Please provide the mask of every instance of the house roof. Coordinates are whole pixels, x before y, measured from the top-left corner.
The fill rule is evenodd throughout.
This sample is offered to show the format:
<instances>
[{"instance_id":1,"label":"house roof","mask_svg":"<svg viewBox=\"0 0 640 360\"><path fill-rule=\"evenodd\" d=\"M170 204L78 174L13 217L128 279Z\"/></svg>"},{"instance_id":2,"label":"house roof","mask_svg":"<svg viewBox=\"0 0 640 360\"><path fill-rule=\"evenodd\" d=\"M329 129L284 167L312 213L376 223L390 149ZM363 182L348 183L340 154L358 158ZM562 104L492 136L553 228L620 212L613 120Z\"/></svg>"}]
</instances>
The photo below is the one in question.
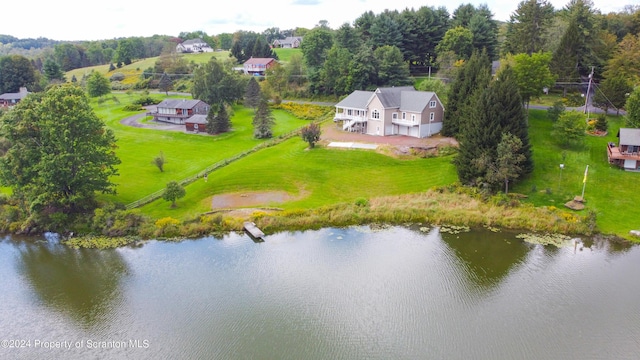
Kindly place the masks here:
<instances>
[{"instance_id":1,"label":"house roof","mask_svg":"<svg viewBox=\"0 0 640 360\"><path fill-rule=\"evenodd\" d=\"M4 93L0 95L0 99L5 100L20 100L26 97L29 93L25 87L21 87L19 92L13 93Z\"/></svg>"},{"instance_id":2,"label":"house roof","mask_svg":"<svg viewBox=\"0 0 640 360\"><path fill-rule=\"evenodd\" d=\"M207 123L207 115L197 114L196 114L185 120L185 123L204 124L206 125Z\"/></svg>"},{"instance_id":3,"label":"house roof","mask_svg":"<svg viewBox=\"0 0 640 360\"><path fill-rule=\"evenodd\" d=\"M183 45L191 45L198 44L202 44L205 42L202 39L198 38L194 39L192 39L184 41L182 44Z\"/></svg>"},{"instance_id":4,"label":"house roof","mask_svg":"<svg viewBox=\"0 0 640 360\"><path fill-rule=\"evenodd\" d=\"M403 87L378 88L375 92L380 100L384 108L399 108L401 104L401 94L404 92L417 92L412 86L406 86Z\"/></svg>"},{"instance_id":5,"label":"house roof","mask_svg":"<svg viewBox=\"0 0 640 360\"><path fill-rule=\"evenodd\" d=\"M278 39L274 41L274 43L283 44L292 44L296 41L302 42L302 37L287 37L284 39Z\"/></svg>"},{"instance_id":6,"label":"house roof","mask_svg":"<svg viewBox=\"0 0 640 360\"><path fill-rule=\"evenodd\" d=\"M159 108L191 109L195 107L195 106L202 101L200 100L178 99L166 99L157 105L158 109Z\"/></svg>"},{"instance_id":7,"label":"house roof","mask_svg":"<svg viewBox=\"0 0 640 360\"><path fill-rule=\"evenodd\" d=\"M266 65L272 62L276 62L274 58L254 58L252 57L245 62L244 65Z\"/></svg>"},{"instance_id":8,"label":"house roof","mask_svg":"<svg viewBox=\"0 0 640 360\"><path fill-rule=\"evenodd\" d=\"M369 101L374 93L370 91L366 91L356 90L341 101L335 105L336 107L347 108L362 109L366 109Z\"/></svg>"},{"instance_id":9,"label":"house roof","mask_svg":"<svg viewBox=\"0 0 640 360\"><path fill-rule=\"evenodd\" d=\"M401 111L416 112L422 112L427 106L430 101L434 97L435 93L431 92L415 91L402 91L401 94L401 104L400 109Z\"/></svg>"},{"instance_id":10,"label":"house roof","mask_svg":"<svg viewBox=\"0 0 640 360\"><path fill-rule=\"evenodd\" d=\"M620 145L631 145L640 146L640 129L634 128L620 128L618 136L620 140Z\"/></svg>"}]
</instances>

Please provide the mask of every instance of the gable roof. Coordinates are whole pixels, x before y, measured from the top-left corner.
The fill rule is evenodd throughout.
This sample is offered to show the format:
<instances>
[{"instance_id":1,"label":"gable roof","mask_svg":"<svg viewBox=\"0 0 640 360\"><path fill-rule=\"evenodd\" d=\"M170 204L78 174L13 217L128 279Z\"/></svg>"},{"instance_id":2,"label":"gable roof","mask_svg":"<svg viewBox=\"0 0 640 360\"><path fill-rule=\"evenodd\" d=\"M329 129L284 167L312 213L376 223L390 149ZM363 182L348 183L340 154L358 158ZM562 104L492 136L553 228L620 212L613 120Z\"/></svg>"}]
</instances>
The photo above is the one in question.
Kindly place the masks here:
<instances>
[{"instance_id":1,"label":"gable roof","mask_svg":"<svg viewBox=\"0 0 640 360\"><path fill-rule=\"evenodd\" d=\"M202 44L205 42L202 39L198 38L194 39L187 40L180 44L185 45L191 45L198 44Z\"/></svg>"},{"instance_id":2,"label":"gable roof","mask_svg":"<svg viewBox=\"0 0 640 360\"><path fill-rule=\"evenodd\" d=\"M401 92L417 92L412 86L406 86L403 87L378 88L375 92L382 104L384 108L399 108L401 104Z\"/></svg>"},{"instance_id":3,"label":"gable roof","mask_svg":"<svg viewBox=\"0 0 640 360\"><path fill-rule=\"evenodd\" d=\"M349 95L344 99L335 105L337 107L349 108L360 109L366 109L369 102L371 98L374 93L370 91L366 91L356 90Z\"/></svg>"},{"instance_id":4,"label":"gable roof","mask_svg":"<svg viewBox=\"0 0 640 360\"><path fill-rule=\"evenodd\" d=\"M189 119L185 120L185 123L202 124L207 124L207 115L200 114L196 114L192 116Z\"/></svg>"},{"instance_id":5,"label":"gable roof","mask_svg":"<svg viewBox=\"0 0 640 360\"><path fill-rule=\"evenodd\" d=\"M254 58L252 57L245 62L244 65L267 65L272 62L276 62L274 58Z\"/></svg>"},{"instance_id":6,"label":"gable roof","mask_svg":"<svg viewBox=\"0 0 640 360\"><path fill-rule=\"evenodd\" d=\"M302 37L287 37L284 39L278 39L274 40L274 43L283 44L292 44L296 41L302 42Z\"/></svg>"},{"instance_id":7,"label":"gable roof","mask_svg":"<svg viewBox=\"0 0 640 360\"><path fill-rule=\"evenodd\" d=\"M26 97L29 93L26 87L21 87L19 91L20 92L12 93L4 93L0 95L0 99L3 100L20 100Z\"/></svg>"},{"instance_id":8,"label":"gable roof","mask_svg":"<svg viewBox=\"0 0 640 360\"><path fill-rule=\"evenodd\" d=\"M166 99L157 105L158 109L159 108L191 109L195 107L195 106L202 101L200 100L178 99Z\"/></svg>"},{"instance_id":9,"label":"gable roof","mask_svg":"<svg viewBox=\"0 0 640 360\"><path fill-rule=\"evenodd\" d=\"M620 128L619 131L618 136L620 140L620 145L631 145L640 146L640 129L634 128Z\"/></svg>"},{"instance_id":10,"label":"gable roof","mask_svg":"<svg viewBox=\"0 0 640 360\"><path fill-rule=\"evenodd\" d=\"M401 101L400 110L404 111L413 112L422 112L427 106L435 94L436 93L431 92L415 91L401 91Z\"/></svg>"}]
</instances>

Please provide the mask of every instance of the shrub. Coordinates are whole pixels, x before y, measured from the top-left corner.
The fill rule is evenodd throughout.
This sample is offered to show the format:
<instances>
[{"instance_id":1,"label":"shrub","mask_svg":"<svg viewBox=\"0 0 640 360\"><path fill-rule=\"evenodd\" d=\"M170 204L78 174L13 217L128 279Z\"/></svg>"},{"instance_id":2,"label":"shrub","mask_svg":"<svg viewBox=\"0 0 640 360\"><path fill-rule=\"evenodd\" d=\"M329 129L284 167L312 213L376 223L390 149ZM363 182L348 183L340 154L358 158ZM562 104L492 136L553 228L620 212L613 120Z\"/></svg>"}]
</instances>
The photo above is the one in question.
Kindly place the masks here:
<instances>
[{"instance_id":1,"label":"shrub","mask_svg":"<svg viewBox=\"0 0 640 360\"><path fill-rule=\"evenodd\" d=\"M176 219L169 217L158 219L155 223L156 230L155 235L159 237L175 237L179 235L179 229L180 221Z\"/></svg>"},{"instance_id":2,"label":"shrub","mask_svg":"<svg viewBox=\"0 0 640 360\"><path fill-rule=\"evenodd\" d=\"M145 109L140 105L138 104L128 104L122 109L125 111L141 111Z\"/></svg>"},{"instance_id":3,"label":"shrub","mask_svg":"<svg viewBox=\"0 0 640 360\"><path fill-rule=\"evenodd\" d=\"M562 101L557 101L555 102L554 102L553 106L548 108L547 111L547 117L554 122L557 121L561 114L565 112L566 108Z\"/></svg>"},{"instance_id":4,"label":"shrub","mask_svg":"<svg viewBox=\"0 0 640 360\"><path fill-rule=\"evenodd\" d=\"M595 129L599 131L606 132L608 128L608 122L605 115L604 114L600 114L597 118L595 124Z\"/></svg>"},{"instance_id":5,"label":"shrub","mask_svg":"<svg viewBox=\"0 0 640 360\"><path fill-rule=\"evenodd\" d=\"M365 207L369 205L369 200L365 198L359 198L355 200L355 205L359 207Z\"/></svg>"},{"instance_id":6,"label":"shrub","mask_svg":"<svg viewBox=\"0 0 640 360\"><path fill-rule=\"evenodd\" d=\"M125 75L124 74L120 72L116 72L110 77L110 81L112 82L117 81L122 81L125 79Z\"/></svg>"}]
</instances>

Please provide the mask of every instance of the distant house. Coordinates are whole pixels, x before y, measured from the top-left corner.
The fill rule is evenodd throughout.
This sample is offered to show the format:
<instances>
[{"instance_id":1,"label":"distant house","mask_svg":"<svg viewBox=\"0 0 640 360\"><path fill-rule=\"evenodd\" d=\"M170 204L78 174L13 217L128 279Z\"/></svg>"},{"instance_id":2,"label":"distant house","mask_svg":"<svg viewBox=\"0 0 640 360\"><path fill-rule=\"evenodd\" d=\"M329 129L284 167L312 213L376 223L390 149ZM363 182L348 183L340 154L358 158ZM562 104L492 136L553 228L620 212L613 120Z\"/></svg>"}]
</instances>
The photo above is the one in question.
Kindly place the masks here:
<instances>
[{"instance_id":1,"label":"distant house","mask_svg":"<svg viewBox=\"0 0 640 360\"><path fill-rule=\"evenodd\" d=\"M378 136L403 135L419 138L428 137L441 131L444 114L444 108L438 96L433 92L416 91L413 87L393 87L389 88L379 88L373 92L369 91L355 91L337 104L334 122L341 122L343 130Z\"/></svg>"},{"instance_id":2,"label":"distant house","mask_svg":"<svg viewBox=\"0 0 640 360\"><path fill-rule=\"evenodd\" d=\"M299 48L302 42L303 37L287 37L284 39L277 39L273 41L273 47L286 48Z\"/></svg>"},{"instance_id":3,"label":"distant house","mask_svg":"<svg viewBox=\"0 0 640 360\"><path fill-rule=\"evenodd\" d=\"M19 92L15 93L5 93L0 95L0 107L6 108L10 108L14 106L29 94L26 87L20 87Z\"/></svg>"},{"instance_id":4,"label":"distant house","mask_svg":"<svg viewBox=\"0 0 640 360\"><path fill-rule=\"evenodd\" d=\"M187 40L176 46L176 52L185 53L194 53L209 52L213 52L213 49L205 42L201 39L193 39Z\"/></svg>"},{"instance_id":5,"label":"distant house","mask_svg":"<svg viewBox=\"0 0 640 360\"><path fill-rule=\"evenodd\" d=\"M265 71L273 66L277 63L275 59L271 58L251 58L243 64L243 71L245 74L259 76L265 76Z\"/></svg>"},{"instance_id":6,"label":"distant house","mask_svg":"<svg viewBox=\"0 0 640 360\"><path fill-rule=\"evenodd\" d=\"M618 146L610 142L607 146L609 163L616 165L629 171L638 171L640 168L640 129L632 128L620 128L618 134L619 142Z\"/></svg>"},{"instance_id":7,"label":"distant house","mask_svg":"<svg viewBox=\"0 0 640 360\"><path fill-rule=\"evenodd\" d=\"M201 100L177 99L166 99L157 105L156 111L147 113L147 115L153 116L154 121L166 122L176 124L186 124L187 120L196 115L202 115L206 116L209 110L210 106Z\"/></svg>"}]
</instances>

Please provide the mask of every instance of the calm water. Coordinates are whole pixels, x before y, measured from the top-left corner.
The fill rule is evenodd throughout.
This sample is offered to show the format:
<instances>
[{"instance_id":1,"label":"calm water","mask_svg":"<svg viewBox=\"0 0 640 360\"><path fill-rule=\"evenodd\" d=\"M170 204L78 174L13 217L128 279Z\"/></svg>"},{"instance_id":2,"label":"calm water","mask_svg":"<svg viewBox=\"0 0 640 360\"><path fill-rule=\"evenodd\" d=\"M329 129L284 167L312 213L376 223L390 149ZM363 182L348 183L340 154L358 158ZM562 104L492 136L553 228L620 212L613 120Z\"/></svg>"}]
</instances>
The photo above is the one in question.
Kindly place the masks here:
<instances>
[{"instance_id":1,"label":"calm water","mask_svg":"<svg viewBox=\"0 0 640 360\"><path fill-rule=\"evenodd\" d=\"M246 236L233 234L222 239L206 238L178 243L150 242L141 247L104 251L71 250L52 241L7 239L0 241L0 302L1 340L0 359L62 358L201 359L636 359L640 350L640 247L598 242L561 249L523 243L512 234L476 232L454 235L397 227L376 232L364 227L279 234L267 237L266 242L257 244ZM6 344L26 346L22 348L5 348Z\"/></svg>"}]
</instances>

